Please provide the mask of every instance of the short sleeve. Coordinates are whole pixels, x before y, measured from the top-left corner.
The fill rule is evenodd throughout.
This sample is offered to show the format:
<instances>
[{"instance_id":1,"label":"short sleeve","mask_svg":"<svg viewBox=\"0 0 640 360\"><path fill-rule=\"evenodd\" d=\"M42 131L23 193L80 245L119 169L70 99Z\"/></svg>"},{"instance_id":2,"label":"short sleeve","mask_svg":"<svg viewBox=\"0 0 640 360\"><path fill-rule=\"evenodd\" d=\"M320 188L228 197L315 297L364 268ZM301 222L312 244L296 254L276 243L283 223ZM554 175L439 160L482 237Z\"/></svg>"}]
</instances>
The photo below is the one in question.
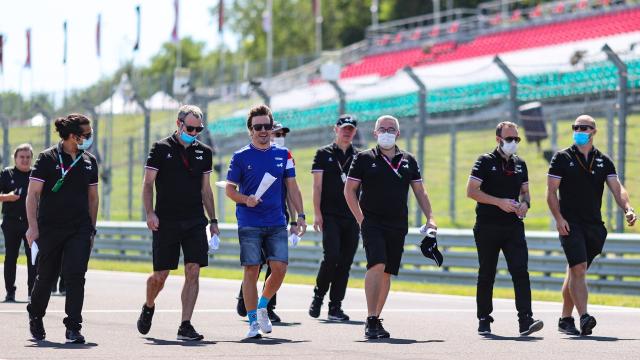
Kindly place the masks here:
<instances>
[{"instance_id":1,"label":"short sleeve","mask_svg":"<svg viewBox=\"0 0 640 360\"><path fill-rule=\"evenodd\" d=\"M145 168L157 171L159 171L161 166L162 158L162 145L161 147L157 141L152 146L147 158L146 165L145 163Z\"/></svg>"},{"instance_id":2,"label":"short sleeve","mask_svg":"<svg viewBox=\"0 0 640 360\"><path fill-rule=\"evenodd\" d=\"M40 153L35 163L30 175L29 179L31 180L38 181L44 183L47 177L49 170L51 166L51 161L49 157L44 154L46 153Z\"/></svg>"},{"instance_id":3,"label":"short sleeve","mask_svg":"<svg viewBox=\"0 0 640 360\"><path fill-rule=\"evenodd\" d=\"M295 171L295 161L290 151L287 150L287 162L286 164L284 177L287 178L291 178L296 176Z\"/></svg>"},{"instance_id":4,"label":"short sleeve","mask_svg":"<svg viewBox=\"0 0 640 360\"><path fill-rule=\"evenodd\" d=\"M605 173L608 177L618 177L617 172L615 166L613 162L609 156L603 156L604 167Z\"/></svg>"},{"instance_id":5,"label":"short sleeve","mask_svg":"<svg viewBox=\"0 0 640 360\"><path fill-rule=\"evenodd\" d=\"M98 185L99 181L99 170L97 161L95 157L91 156L90 158L92 165L92 169L90 174L89 185L90 186L94 186Z\"/></svg>"},{"instance_id":6,"label":"short sleeve","mask_svg":"<svg viewBox=\"0 0 640 360\"><path fill-rule=\"evenodd\" d=\"M488 158L483 155L476 160L471 170L470 178L478 181L483 182L484 181L487 174L487 159Z\"/></svg>"},{"instance_id":7,"label":"short sleeve","mask_svg":"<svg viewBox=\"0 0 640 360\"><path fill-rule=\"evenodd\" d=\"M419 166L416 160L413 156L410 156L408 160L409 162L409 168L411 171L411 181L414 182L422 182L422 177L421 175Z\"/></svg>"},{"instance_id":8,"label":"short sleeve","mask_svg":"<svg viewBox=\"0 0 640 360\"><path fill-rule=\"evenodd\" d=\"M362 155L362 153L358 153L355 157L353 161L349 170L348 178L356 181L361 182L363 179L365 164L367 157Z\"/></svg>"},{"instance_id":9,"label":"short sleeve","mask_svg":"<svg viewBox=\"0 0 640 360\"><path fill-rule=\"evenodd\" d=\"M566 162L563 155L558 151L551 160L549 169L548 176L553 178L560 179L564 176L566 168Z\"/></svg>"},{"instance_id":10,"label":"short sleeve","mask_svg":"<svg viewBox=\"0 0 640 360\"><path fill-rule=\"evenodd\" d=\"M318 149L314 157L312 165L312 172L322 172L326 170L326 159L323 153L322 149Z\"/></svg>"},{"instance_id":11,"label":"short sleeve","mask_svg":"<svg viewBox=\"0 0 640 360\"><path fill-rule=\"evenodd\" d=\"M212 172L213 170L213 159L212 152L210 148L206 147L204 153L204 159L205 161L203 169L203 174L208 174Z\"/></svg>"},{"instance_id":12,"label":"short sleeve","mask_svg":"<svg viewBox=\"0 0 640 360\"><path fill-rule=\"evenodd\" d=\"M528 169L526 163L527 162L522 161L521 165L522 167L522 173L523 177L522 178L523 180L522 185L527 185L529 181L528 176Z\"/></svg>"},{"instance_id":13,"label":"short sleeve","mask_svg":"<svg viewBox=\"0 0 640 360\"><path fill-rule=\"evenodd\" d=\"M242 162L240 157L237 153L232 156L230 161L227 176L227 181L234 184L239 185L242 181Z\"/></svg>"}]
</instances>

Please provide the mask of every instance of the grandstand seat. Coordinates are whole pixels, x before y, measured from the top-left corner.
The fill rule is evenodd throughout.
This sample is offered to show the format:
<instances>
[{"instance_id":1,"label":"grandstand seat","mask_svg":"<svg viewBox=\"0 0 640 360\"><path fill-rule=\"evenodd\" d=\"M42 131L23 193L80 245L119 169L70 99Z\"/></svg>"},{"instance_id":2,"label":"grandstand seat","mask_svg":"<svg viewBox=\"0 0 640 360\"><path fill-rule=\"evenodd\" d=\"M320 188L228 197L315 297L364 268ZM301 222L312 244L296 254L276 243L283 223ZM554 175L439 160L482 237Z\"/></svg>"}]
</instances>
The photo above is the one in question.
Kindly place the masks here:
<instances>
[{"instance_id":1,"label":"grandstand seat","mask_svg":"<svg viewBox=\"0 0 640 360\"><path fill-rule=\"evenodd\" d=\"M529 14L529 18L538 18L542 16L543 12L541 4L538 4Z\"/></svg>"},{"instance_id":2,"label":"grandstand seat","mask_svg":"<svg viewBox=\"0 0 640 360\"><path fill-rule=\"evenodd\" d=\"M440 28L438 25L434 25L436 26L433 26L429 34L429 35L431 38L435 38L439 37L440 33Z\"/></svg>"},{"instance_id":3,"label":"grandstand seat","mask_svg":"<svg viewBox=\"0 0 640 360\"><path fill-rule=\"evenodd\" d=\"M522 13L520 9L515 9L510 18L510 21L513 22L518 22L522 20Z\"/></svg>"},{"instance_id":4,"label":"grandstand seat","mask_svg":"<svg viewBox=\"0 0 640 360\"><path fill-rule=\"evenodd\" d=\"M454 34L458 32L460 26L459 22L455 21L453 22L452 22L448 29L448 33L450 34Z\"/></svg>"},{"instance_id":5,"label":"grandstand seat","mask_svg":"<svg viewBox=\"0 0 640 360\"><path fill-rule=\"evenodd\" d=\"M398 44L402 42L403 40L403 34L402 32L398 32L394 38L392 42L394 44Z\"/></svg>"},{"instance_id":6,"label":"grandstand seat","mask_svg":"<svg viewBox=\"0 0 640 360\"><path fill-rule=\"evenodd\" d=\"M420 39L422 36L422 29L420 28L418 28L414 30L410 36L410 40L411 40L415 41Z\"/></svg>"}]
</instances>

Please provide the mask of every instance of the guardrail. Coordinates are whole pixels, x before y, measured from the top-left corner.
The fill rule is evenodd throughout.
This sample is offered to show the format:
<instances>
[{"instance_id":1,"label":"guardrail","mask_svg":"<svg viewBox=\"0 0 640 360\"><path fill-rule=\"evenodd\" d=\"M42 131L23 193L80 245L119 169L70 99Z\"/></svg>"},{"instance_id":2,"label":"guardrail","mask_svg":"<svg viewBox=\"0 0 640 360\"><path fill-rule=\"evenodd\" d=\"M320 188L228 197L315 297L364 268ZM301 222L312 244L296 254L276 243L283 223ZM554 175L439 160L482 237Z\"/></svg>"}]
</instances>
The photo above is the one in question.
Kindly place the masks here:
<instances>
[{"instance_id":1,"label":"guardrail","mask_svg":"<svg viewBox=\"0 0 640 360\"><path fill-rule=\"evenodd\" d=\"M406 243L399 280L433 283L463 284L472 285L476 283L478 263L472 231L468 229L439 229L438 234L439 247L444 256L443 268L439 268L429 259L423 257L418 247L422 237L414 227L407 236ZM603 255L594 261L589 272L589 284L591 291L605 293L622 293L640 295L640 235L615 233L608 236ZM93 251L92 258L125 261L152 261L151 233L143 222L99 222L97 237ZM556 233L545 231L526 231L529 251L529 270L533 288L559 290L562 284L566 261ZM289 249L289 272L315 275L322 257L321 234L310 230L298 246ZM239 268L239 247L236 224L220 224L221 236L220 249L210 259L210 266ZM504 259L501 254L495 286L511 287L512 283ZM366 270L366 258L360 244L352 269L352 276L361 278ZM4 242L0 233L0 243ZM5 246L0 246L2 252Z\"/></svg>"}]
</instances>

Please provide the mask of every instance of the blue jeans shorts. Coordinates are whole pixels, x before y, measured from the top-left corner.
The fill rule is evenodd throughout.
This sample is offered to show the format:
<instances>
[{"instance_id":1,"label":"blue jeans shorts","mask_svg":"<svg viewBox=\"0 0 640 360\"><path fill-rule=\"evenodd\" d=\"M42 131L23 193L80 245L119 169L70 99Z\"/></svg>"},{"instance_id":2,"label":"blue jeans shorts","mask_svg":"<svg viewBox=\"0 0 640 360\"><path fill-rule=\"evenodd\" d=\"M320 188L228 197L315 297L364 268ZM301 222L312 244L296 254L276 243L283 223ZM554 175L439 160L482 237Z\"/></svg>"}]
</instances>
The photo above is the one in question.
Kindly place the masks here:
<instances>
[{"instance_id":1,"label":"blue jeans shorts","mask_svg":"<svg viewBox=\"0 0 640 360\"><path fill-rule=\"evenodd\" d=\"M288 247L287 228L284 226L258 227L238 227L238 233L240 248L240 260L242 266L259 265L264 262L263 251L267 261L273 260L288 263Z\"/></svg>"}]
</instances>

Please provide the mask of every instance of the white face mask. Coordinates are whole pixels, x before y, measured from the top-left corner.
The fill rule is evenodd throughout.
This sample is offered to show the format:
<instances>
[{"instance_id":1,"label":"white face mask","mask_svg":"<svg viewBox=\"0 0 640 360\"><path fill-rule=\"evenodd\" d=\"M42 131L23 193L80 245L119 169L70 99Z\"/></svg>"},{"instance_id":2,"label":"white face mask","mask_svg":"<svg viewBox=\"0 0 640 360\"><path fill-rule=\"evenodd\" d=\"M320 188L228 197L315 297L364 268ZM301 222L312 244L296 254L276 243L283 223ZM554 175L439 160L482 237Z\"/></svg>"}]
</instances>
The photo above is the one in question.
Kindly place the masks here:
<instances>
[{"instance_id":1,"label":"white face mask","mask_svg":"<svg viewBox=\"0 0 640 360\"><path fill-rule=\"evenodd\" d=\"M395 144L396 138L396 134L382 133L384 134L378 134L377 138L377 142L380 147L384 149L388 149L392 148Z\"/></svg>"},{"instance_id":2,"label":"white face mask","mask_svg":"<svg viewBox=\"0 0 640 360\"><path fill-rule=\"evenodd\" d=\"M277 137L273 139L273 144L277 145L281 147L284 147L285 145L285 138L283 137Z\"/></svg>"},{"instance_id":3,"label":"white face mask","mask_svg":"<svg viewBox=\"0 0 640 360\"><path fill-rule=\"evenodd\" d=\"M507 142L503 140L502 141L501 149L506 156L510 156L516 153L518 144L517 145L516 141Z\"/></svg>"}]
</instances>

